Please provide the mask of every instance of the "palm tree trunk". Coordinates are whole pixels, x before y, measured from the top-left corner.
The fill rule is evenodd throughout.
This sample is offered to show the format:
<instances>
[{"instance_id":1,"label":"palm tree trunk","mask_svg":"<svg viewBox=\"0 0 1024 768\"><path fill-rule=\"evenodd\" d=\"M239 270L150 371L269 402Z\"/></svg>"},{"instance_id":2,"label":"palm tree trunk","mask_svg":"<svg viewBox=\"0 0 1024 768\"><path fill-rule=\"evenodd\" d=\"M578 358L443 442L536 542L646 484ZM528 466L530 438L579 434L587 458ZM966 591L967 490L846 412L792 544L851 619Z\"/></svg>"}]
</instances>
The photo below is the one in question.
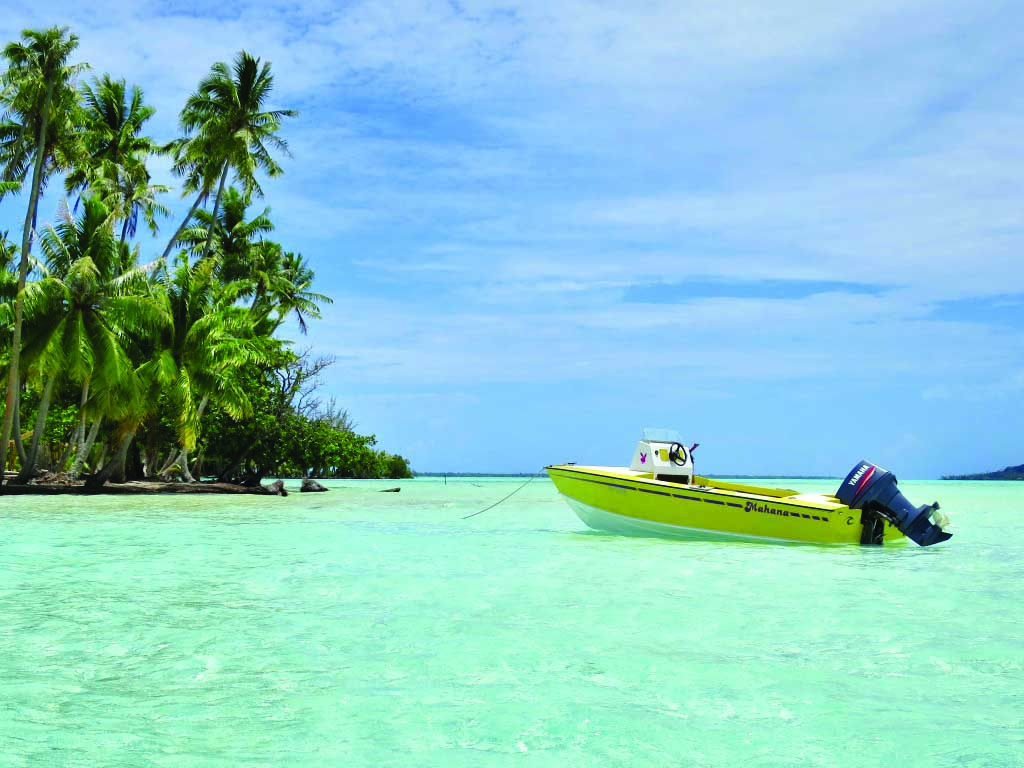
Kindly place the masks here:
<instances>
[{"instance_id":1,"label":"palm tree trunk","mask_svg":"<svg viewBox=\"0 0 1024 768\"><path fill-rule=\"evenodd\" d=\"M191 483L195 481L188 468L188 449L182 449L173 451L160 474L165 481L170 480L171 476L168 473L176 464L178 468L178 474L182 481Z\"/></svg>"},{"instance_id":2,"label":"palm tree trunk","mask_svg":"<svg viewBox=\"0 0 1024 768\"><path fill-rule=\"evenodd\" d=\"M42 435L45 429L46 419L51 402L54 385L57 377L51 374L47 379L41 397L39 405L31 443L27 456L27 460L23 463L21 470L13 482L17 484L23 484L34 476L38 460L39 446Z\"/></svg>"},{"instance_id":3,"label":"palm tree trunk","mask_svg":"<svg viewBox=\"0 0 1024 768\"><path fill-rule=\"evenodd\" d=\"M165 462L157 474L162 477L175 463L180 453L175 445L169 453Z\"/></svg>"},{"instance_id":4,"label":"palm tree trunk","mask_svg":"<svg viewBox=\"0 0 1024 768\"><path fill-rule=\"evenodd\" d=\"M160 259L165 260L173 248L178 239L193 217L200 204L208 194L208 190L204 189L200 192L192 206L184 219L170 239Z\"/></svg>"},{"instance_id":5,"label":"palm tree trunk","mask_svg":"<svg viewBox=\"0 0 1024 768\"><path fill-rule=\"evenodd\" d=\"M142 450L143 477L146 479L152 478L154 475L153 471L158 457L157 449L150 445Z\"/></svg>"},{"instance_id":6,"label":"palm tree trunk","mask_svg":"<svg viewBox=\"0 0 1024 768\"><path fill-rule=\"evenodd\" d=\"M98 457L95 463L95 469L100 469L105 465L110 448L109 441L105 441L103 444Z\"/></svg>"},{"instance_id":7,"label":"palm tree trunk","mask_svg":"<svg viewBox=\"0 0 1024 768\"><path fill-rule=\"evenodd\" d=\"M199 405L197 409L197 421L200 420L208 404L209 400L209 395L204 395L201 400ZM224 367L222 366L215 370L219 372L223 372Z\"/></svg>"},{"instance_id":8,"label":"palm tree trunk","mask_svg":"<svg viewBox=\"0 0 1024 768\"><path fill-rule=\"evenodd\" d=\"M161 470L160 474L165 480L168 479L165 474L176 462L180 468L180 473L183 480L190 483L196 482L195 478L192 476L188 467L188 449L183 449L179 452L172 451L165 465ZM209 399L209 395L204 395L197 409L197 420L201 418L208 404Z\"/></svg>"},{"instance_id":9,"label":"palm tree trunk","mask_svg":"<svg viewBox=\"0 0 1024 768\"><path fill-rule=\"evenodd\" d=\"M122 472L129 447L135 435L134 430L125 433L120 442L117 451L111 460L105 463L98 473L86 481L85 487L90 490L98 490L117 473Z\"/></svg>"},{"instance_id":10,"label":"palm tree trunk","mask_svg":"<svg viewBox=\"0 0 1024 768\"><path fill-rule=\"evenodd\" d=\"M103 420L102 417L98 417L93 423L84 442L80 442L77 452L74 464L69 472L70 478L76 479L79 477L89 454L94 444L98 434L99 429ZM84 436L84 428L80 434Z\"/></svg>"},{"instance_id":11,"label":"palm tree trunk","mask_svg":"<svg viewBox=\"0 0 1024 768\"><path fill-rule=\"evenodd\" d=\"M15 445L16 453L20 466L24 466L27 462L27 456L21 434L21 424L20 405L15 411L13 418L13 441Z\"/></svg>"},{"instance_id":12,"label":"palm tree trunk","mask_svg":"<svg viewBox=\"0 0 1024 768\"><path fill-rule=\"evenodd\" d=\"M23 229L18 281L18 291L15 301L15 314L10 363L3 421L0 430L0 448L6 453L10 438L15 410L18 406L20 356L24 306L24 293L30 262L29 258L33 226L36 216L46 155L45 148L54 85L52 81L48 86L38 135L30 196ZM0 494L3 487L3 478L0 474Z\"/></svg>"},{"instance_id":13,"label":"palm tree trunk","mask_svg":"<svg viewBox=\"0 0 1024 768\"><path fill-rule=\"evenodd\" d=\"M201 259L207 258L210 252L212 245L213 232L216 225L216 219L219 207L219 203L222 195L229 169L229 165L225 161L223 172L222 172L213 208L210 225L208 231L206 242Z\"/></svg>"},{"instance_id":14,"label":"palm tree trunk","mask_svg":"<svg viewBox=\"0 0 1024 768\"><path fill-rule=\"evenodd\" d=\"M180 476L180 462L182 451L175 445L171 451L164 465L159 472L159 477L165 481L170 481L172 477L170 473L173 467L178 466L179 470L175 475Z\"/></svg>"},{"instance_id":15,"label":"palm tree trunk","mask_svg":"<svg viewBox=\"0 0 1024 768\"><path fill-rule=\"evenodd\" d=\"M195 483L195 479L192 475L189 469L188 464L189 461L187 449L183 449L180 454L179 459L179 464L181 468L181 472L182 480L187 483Z\"/></svg>"},{"instance_id":16,"label":"palm tree trunk","mask_svg":"<svg viewBox=\"0 0 1024 768\"><path fill-rule=\"evenodd\" d=\"M181 463L183 476L186 482L193 483L197 480L192 476L188 466L188 451L183 449L180 461ZM197 421L200 420L209 402L209 395L204 395L197 409Z\"/></svg>"},{"instance_id":17,"label":"palm tree trunk","mask_svg":"<svg viewBox=\"0 0 1024 768\"><path fill-rule=\"evenodd\" d=\"M83 430L82 422L77 422L69 437L66 448L55 466L55 472L62 472L70 458L76 446L80 441Z\"/></svg>"},{"instance_id":18,"label":"palm tree trunk","mask_svg":"<svg viewBox=\"0 0 1024 768\"><path fill-rule=\"evenodd\" d=\"M109 477L109 481L116 484L122 484L126 482L128 465L128 455L130 447L134 438L134 432L131 432L131 438L126 441L123 440L113 460L114 464L113 468Z\"/></svg>"},{"instance_id":19,"label":"palm tree trunk","mask_svg":"<svg viewBox=\"0 0 1024 768\"><path fill-rule=\"evenodd\" d=\"M76 460L74 465L71 470L72 476L77 478L77 473L81 471L82 464L84 463L84 456L80 462L78 457L82 456L86 437L86 405L88 401L90 385L90 380L87 376L83 382L82 393L80 399L78 425L74 438L74 442L76 453ZM57 471L61 471L68 458L65 458Z\"/></svg>"}]
</instances>

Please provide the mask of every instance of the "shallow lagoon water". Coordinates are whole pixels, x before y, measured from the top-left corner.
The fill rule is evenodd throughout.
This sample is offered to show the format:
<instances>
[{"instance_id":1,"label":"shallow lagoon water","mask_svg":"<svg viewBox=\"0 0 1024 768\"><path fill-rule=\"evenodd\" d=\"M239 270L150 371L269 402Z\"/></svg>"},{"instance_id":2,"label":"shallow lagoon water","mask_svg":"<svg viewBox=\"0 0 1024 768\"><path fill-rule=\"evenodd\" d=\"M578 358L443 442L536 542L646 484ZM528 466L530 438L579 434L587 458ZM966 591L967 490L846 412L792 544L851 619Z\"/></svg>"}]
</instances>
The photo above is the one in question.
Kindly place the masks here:
<instances>
[{"instance_id":1,"label":"shallow lagoon water","mask_svg":"<svg viewBox=\"0 0 1024 768\"><path fill-rule=\"evenodd\" d=\"M523 484L521 479L433 479L331 483L332 492L288 497L0 497L0 766L788 766L1024 766L1024 483L902 482L901 489L916 504L940 500L956 536L939 547L867 548L679 541L620 537L588 531L545 480L537 479L492 511L463 520ZM836 481L783 481L803 491L833 491ZM377 492L399 483L401 494Z\"/></svg>"}]
</instances>

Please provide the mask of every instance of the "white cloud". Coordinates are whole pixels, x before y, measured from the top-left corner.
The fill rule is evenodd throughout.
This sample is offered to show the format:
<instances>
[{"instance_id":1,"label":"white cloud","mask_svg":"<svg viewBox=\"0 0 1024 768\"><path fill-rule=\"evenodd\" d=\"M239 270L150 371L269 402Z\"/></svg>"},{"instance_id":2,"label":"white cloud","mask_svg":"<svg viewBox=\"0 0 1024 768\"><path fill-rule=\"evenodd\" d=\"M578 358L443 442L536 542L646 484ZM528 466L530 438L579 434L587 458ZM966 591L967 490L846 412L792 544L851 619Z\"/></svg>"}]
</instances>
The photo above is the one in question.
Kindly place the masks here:
<instances>
[{"instance_id":1,"label":"white cloud","mask_svg":"<svg viewBox=\"0 0 1024 768\"><path fill-rule=\"evenodd\" d=\"M397 0L289 5L262 1L224 4L15 2L0 19L0 36L11 40L23 26L69 23L82 38L81 58L143 87L160 112L155 129L162 139L173 134L179 106L214 60L228 60L242 47L273 62L279 106L299 106L303 115L285 128L294 153L282 179L266 184L279 238L308 257L336 302L313 332L317 347L346 356L338 380L431 392L459 383L475 397L477 383L621 380L639 370L668 376L680 370L726 388L739 379L882 381L883 373L899 374L891 389L926 374L962 383L915 386L962 402L980 381L1012 381L1022 362L1018 343L1005 329L931 318L938 301L1024 292L1020 267L1024 113L1019 99L1024 73L1013 61L1012 4L873 0L841 8L810 2L521 2ZM833 295L783 300L699 299L682 306L623 304L628 287L694 278L852 281L887 286L881 295ZM396 398L395 420L432 406ZM0 225L15 215L6 200L0 207ZM366 406L386 417L389 407L366 399Z\"/></svg>"}]
</instances>

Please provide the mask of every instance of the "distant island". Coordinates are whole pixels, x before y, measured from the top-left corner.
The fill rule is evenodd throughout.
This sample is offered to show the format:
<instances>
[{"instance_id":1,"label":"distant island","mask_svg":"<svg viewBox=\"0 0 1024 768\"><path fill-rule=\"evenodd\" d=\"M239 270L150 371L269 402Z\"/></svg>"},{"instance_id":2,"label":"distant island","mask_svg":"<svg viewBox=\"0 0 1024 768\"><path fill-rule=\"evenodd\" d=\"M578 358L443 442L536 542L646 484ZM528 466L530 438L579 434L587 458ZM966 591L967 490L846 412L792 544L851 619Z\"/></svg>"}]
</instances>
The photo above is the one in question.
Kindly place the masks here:
<instances>
[{"instance_id":1,"label":"distant island","mask_svg":"<svg viewBox=\"0 0 1024 768\"><path fill-rule=\"evenodd\" d=\"M992 472L984 473L961 475L950 475L941 477L945 480L1024 480L1024 464L1015 466L1009 466L1001 470Z\"/></svg>"}]
</instances>

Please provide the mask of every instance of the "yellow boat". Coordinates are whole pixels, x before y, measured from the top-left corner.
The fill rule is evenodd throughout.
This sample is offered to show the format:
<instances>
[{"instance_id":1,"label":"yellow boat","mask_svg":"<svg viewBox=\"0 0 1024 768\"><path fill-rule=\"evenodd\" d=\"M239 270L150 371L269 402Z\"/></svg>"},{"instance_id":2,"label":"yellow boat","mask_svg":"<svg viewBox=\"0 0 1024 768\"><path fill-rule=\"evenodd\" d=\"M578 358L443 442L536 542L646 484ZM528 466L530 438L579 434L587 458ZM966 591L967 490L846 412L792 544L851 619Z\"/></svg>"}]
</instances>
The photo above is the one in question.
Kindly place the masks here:
<instances>
[{"instance_id":1,"label":"yellow boat","mask_svg":"<svg viewBox=\"0 0 1024 768\"><path fill-rule=\"evenodd\" d=\"M555 485L584 523L595 529L619 533L706 539L739 538L769 541L875 545L890 544L908 538L925 547L951 538L934 519L939 503L915 507L897 490L895 477L885 469L862 460L849 473L834 496L733 483L694 474L693 448L687 449L675 435L665 430L645 430L629 468L560 464L545 468Z\"/></svg>"}]
</instances>

